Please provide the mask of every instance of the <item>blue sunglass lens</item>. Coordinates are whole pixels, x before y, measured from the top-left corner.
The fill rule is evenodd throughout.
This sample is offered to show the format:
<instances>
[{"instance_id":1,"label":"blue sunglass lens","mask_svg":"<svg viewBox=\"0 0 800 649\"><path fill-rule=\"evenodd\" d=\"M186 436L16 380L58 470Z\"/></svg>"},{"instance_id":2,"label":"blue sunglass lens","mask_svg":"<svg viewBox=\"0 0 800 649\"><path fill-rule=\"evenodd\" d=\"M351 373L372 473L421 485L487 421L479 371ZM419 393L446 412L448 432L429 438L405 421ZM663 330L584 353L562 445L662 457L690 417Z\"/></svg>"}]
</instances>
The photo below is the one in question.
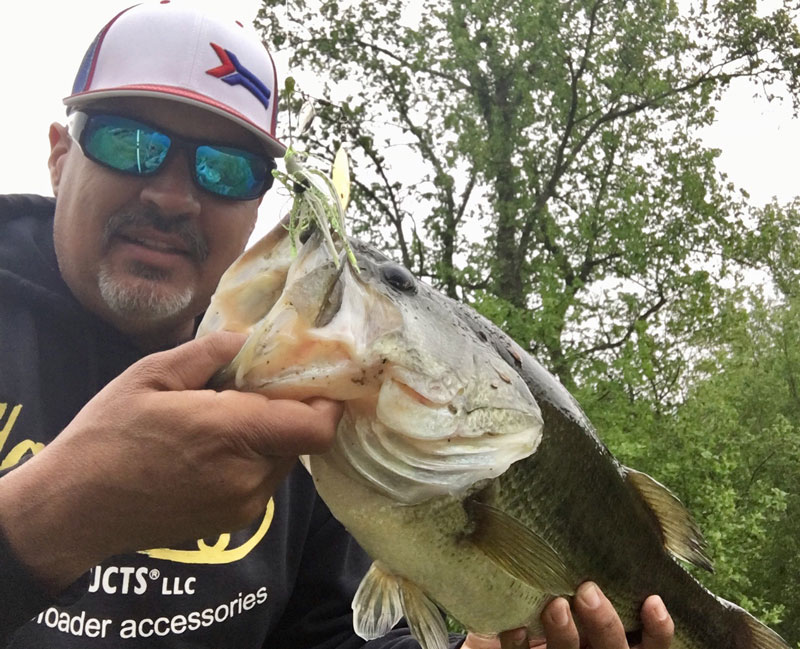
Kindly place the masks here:
<instances>
[{"instance_id":1,"label":"blue sunglass lens","mask_svg":"<svg viewBox=\"0 0 800 649\"><path fill-rule=\"evenodd\" d=\"M147 176L157 173L165 162L174 138L177 146L194 152L194 178L199 186L216 195L232 199L247 200L259 197L271 187L273 179L271 172L275 162L243 149L214 145L195 145L192 141L170 136L138 121L114 115L94 114L89 117L80 136L81 147L92 160L124 173L140 176Z\"/></svg>"},{"instance_id":2,"label":"blue sunglass lens","mask_svg":"<svg viewBox=\"0 0 800 649\"><path fill-rule=\"evenodd\" d=\"M81 139L84 148L90 157L101 163L123 172L139 175L149 175L157 172L165 160L171 144L170 137L136 121L116 116L96 115L91 118L87 124Z\"/></svg>"},{"instance_id":3,"label":"blue sunglass lens","mask_svg":"<svg viewBox=\"0 0 800 649\"><path fill-rule=\"evenodd\" d=\"M205 189L220 196L239 199L256 198L269 188L272 179L271 171L263 158L244 150L221 146L201 145L197 147L195 165L197 182Z\"/></svg>"}]
</instances>

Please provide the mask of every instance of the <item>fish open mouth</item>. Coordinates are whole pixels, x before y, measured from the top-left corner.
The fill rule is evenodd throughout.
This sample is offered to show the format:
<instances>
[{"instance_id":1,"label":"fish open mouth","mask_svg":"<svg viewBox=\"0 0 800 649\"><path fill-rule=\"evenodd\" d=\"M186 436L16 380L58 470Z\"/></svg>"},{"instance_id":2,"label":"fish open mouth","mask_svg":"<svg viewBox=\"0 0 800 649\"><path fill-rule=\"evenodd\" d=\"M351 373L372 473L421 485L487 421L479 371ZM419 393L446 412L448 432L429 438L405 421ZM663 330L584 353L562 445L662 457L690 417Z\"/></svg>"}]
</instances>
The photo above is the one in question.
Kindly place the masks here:
<instances>
[{"instance_id":1,"label":"fish open mouth","mask_svg":"<svg viewBox=\"0 0 800 649\"><path fill-rule=\"evenodd\" d=\"M313 232L291 261L283 264L281 273L272 277L269 289L258 295L266 301L260 307L263 314L257 322L238 330L249 334L248 340L230 366L218 374L213 381L214 388L231 387L257 391L273 398L303 399L320 396L344 401L377 395L387 359L371 354L372 342L402 320L394 307L385 303L368 285L360 281L353 269L343 259L337 264ZM226 306L247 303L246 295L233 293L226 301ZM254 280L252 273L246 273L247 287L251 286ZM229 317L221 326L228 328ZM222 302L215 294L215 302Z\"/></svg>"}]
</instances>

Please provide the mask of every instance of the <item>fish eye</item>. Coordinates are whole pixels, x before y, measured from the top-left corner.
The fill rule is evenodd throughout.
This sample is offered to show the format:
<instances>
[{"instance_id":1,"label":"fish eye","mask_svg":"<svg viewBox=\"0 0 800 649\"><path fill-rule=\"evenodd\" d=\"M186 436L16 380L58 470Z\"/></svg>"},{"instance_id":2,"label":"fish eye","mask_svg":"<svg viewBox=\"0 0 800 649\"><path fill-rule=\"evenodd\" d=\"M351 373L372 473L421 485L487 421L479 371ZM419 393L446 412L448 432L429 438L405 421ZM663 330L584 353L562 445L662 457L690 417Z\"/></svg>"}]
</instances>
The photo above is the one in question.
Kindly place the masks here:
<instances>
[{"instance_id":1,"label":"fish eye","mask_svg":"<svg viewBox=\"0 0 800 649\"><path fill-rule=\"evenodd\" d=\"M383 267L382 274L385 281L394 288L402 292L409 293L416 293L416 283L415 278L412 273L403 266L392 264Z\"/></svg>"}]
</instances>

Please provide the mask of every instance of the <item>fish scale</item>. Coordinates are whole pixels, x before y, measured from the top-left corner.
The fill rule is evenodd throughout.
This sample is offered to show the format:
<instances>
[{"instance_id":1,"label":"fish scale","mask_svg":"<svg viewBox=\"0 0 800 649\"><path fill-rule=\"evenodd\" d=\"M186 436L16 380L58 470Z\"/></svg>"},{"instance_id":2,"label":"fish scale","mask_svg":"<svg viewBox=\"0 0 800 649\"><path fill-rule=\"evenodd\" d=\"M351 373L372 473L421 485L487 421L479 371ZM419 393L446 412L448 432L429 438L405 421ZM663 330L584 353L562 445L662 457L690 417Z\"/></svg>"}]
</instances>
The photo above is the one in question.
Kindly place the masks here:
<instances>
[{"instance_id":1,"label":"fish scale","mask_svg":"<svg viewBox=\"0 0 800 649\"><path fill-rule=\"evenodd\" d=\"M709 647L750 647L745 643L749 632L739 620L735 609L720 609L720 601L663 552L663 547L658 538L658 528L651 513L619 477L615 462L598 463L596 439L573 429L570 423L548 430L546 421L553 420L544 409L545 430L542 443L535 454L511 466L490 489L497 506L527 525L538 530L554 548L572 544L571 539L581 538L582 542L570 554L570 565L579 579L594 579L615 605L628 630L636 627L638 609L649 594L658 592L675 619L682 621L676 630L676 646L697 649ZM604 496L601 500L585 498L587 487ZM614 546L600 540L613 534ZM642 519L642 528L634 524L634 519ZM563 452L564 447L571 449L568 455Z\"/></svg>"}]
</instances>

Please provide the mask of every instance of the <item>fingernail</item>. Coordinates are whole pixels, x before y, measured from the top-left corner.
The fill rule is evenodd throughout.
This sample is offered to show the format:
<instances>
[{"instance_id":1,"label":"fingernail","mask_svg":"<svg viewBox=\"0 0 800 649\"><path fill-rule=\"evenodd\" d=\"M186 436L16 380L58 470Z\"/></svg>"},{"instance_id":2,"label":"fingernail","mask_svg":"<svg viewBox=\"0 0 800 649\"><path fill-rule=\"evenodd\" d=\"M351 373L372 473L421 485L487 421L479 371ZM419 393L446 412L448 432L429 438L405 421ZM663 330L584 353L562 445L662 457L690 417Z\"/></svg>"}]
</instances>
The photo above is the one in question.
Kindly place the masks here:
<instances>
[{"instance_id":1,"label":"fingernail","mask_svg":"<svg viewBox=\"0 0 800 649\"><path fill-rule=\"evenodd\" d=\"M600 592L596 585L589 583L584 586L580 595L582 601L585 606L590 609L595 609L601 604Z\"/></svg>"},{"instance_id":2,"label":"fingernail","mask_svg":"<svg viewBox=\"0 0 800 649\"><path fill-rule=\"evenodd\" d=\"M512 646L516 649L520 649L524 648L528 646L528 641L527 630L524 628L520 628L515 630L510 634L511 638Z\"/></svg>"},{"instance_id":3,"label":"fingernail","mask_svg":"<svg viewBox=\"0 0 800 649\"><path fill-rule=\"evenodd\" d=\"M663 602L660 598L657 598L654 603L653 608L653 612L658 622L662 622L666 621L669 616L666 608Z\"/></svg>"},{"instance_id":4,"label":"fingernail","mask_svg":"<svg viewBox=\"0 0 800 649\"><path fill-rule=\"evenodd\" d=\"M564 627L569 623L568 606L566 601L560 598L552 607L550 613L551 619L556 626L560 627Z\"/></svg>"}]
</instances>

